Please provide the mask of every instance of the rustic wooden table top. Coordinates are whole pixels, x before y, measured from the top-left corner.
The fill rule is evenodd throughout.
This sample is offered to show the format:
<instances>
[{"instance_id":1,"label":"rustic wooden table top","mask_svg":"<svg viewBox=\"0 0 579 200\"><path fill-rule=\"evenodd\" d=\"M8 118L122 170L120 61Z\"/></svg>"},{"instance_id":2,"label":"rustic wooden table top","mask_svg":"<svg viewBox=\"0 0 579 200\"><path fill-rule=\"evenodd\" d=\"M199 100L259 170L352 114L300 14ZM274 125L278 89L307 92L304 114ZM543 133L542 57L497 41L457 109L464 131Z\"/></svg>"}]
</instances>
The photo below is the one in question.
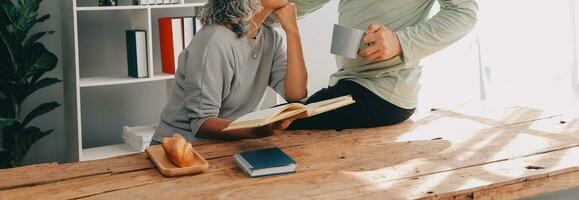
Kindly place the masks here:
<instances>
[{"instance_id":1,"label":"rustic wooden table top","mask_svg":"<svg viewBox=\"0 0 579 200\"><path fill-rule=\"evenodd\" d=\"M418 113L412 119L398 125L369 129L334 131L290 131L269 138L230 142L206 141L194 143L194 148L206 158L210 165L209 172L200 175L171 178L164 178L143 153L92 161L64 164L48 163L0 171L0 199L69 199L76 198L99 199L201 199L205 198L246 199L294 199L298 198L323 199L361 198L374 199L443 198L475 199L498 198L515 198L579 186L579 119L528 107L493 108L480 104L450 109L441 109ZM231 155L237 152L262 148L276 145L298 162L297 173L259 178L248 178L235 167Z\"/></svg>"}]
</instances>

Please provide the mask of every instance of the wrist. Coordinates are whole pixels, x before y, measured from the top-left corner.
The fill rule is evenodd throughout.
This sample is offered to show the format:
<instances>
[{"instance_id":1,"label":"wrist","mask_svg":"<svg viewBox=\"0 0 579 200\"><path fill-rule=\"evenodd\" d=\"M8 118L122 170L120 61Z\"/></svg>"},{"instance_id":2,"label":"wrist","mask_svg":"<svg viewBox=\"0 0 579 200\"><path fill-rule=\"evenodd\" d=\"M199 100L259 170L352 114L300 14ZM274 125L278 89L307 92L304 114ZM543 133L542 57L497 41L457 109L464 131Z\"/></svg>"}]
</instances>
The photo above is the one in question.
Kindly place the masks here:
<instances>
[{"instance_id":1,"label":"wrist","mask_svg":"<svg viewBox=\"0 0 579 200\"><path fill-rule=\"evenodd\" d=\"M396 50L396 56L401 56L402 54L402 48L398 35L395 33L393 33L393 37L395 38Z\"/></svg>"},{"instance_id":2,"label":"wrist","mask_svg":"<svg viewBox=\"0 0 579 200\"><path fill-rule=\"evenodd\" d=\"M289 29L284 29L284 33L285 32L287 37L299 37L300 35L299 30L296 28L287 28Z\"/></svg>"}]
</instances>

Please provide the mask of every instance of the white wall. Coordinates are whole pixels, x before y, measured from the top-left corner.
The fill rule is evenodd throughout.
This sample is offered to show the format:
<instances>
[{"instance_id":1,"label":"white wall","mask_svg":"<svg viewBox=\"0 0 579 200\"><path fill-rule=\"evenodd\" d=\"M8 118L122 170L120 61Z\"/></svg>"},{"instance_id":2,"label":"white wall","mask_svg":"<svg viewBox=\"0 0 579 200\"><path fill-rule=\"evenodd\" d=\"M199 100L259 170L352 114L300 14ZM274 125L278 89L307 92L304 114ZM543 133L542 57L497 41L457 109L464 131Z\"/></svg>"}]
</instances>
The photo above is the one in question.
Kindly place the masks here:
<instances>
[{"instance_id":1,"label":"white wall","mask_svg":"<svg viewBox=\"0 0 579 200\"><path fill-rule=\"evenodd\" d=\"M337 70L335 58L330 52L330 48L331 42L333 25L338 22L338 5L339 1L333 0L320 9L300 20L299 23L303 46L305 60L307 65L309 79L308 84L309 95L327 86L330 75Z\"/></svg>"},{"instance_id":2,"label":"white wall","mask_svg":"<svg viewBox=\"0 0 579 200\"><path fill-rule=\"evenodd\" d=\"M36 119L32 124L41 128L41 130L56 129L53 133L47 136L34 145L25 159L25 164L47 162L61 162L65 161L66 149L64 127L64 108L61 106L54 110ZM59 63L55 70L47 74L47 76L62 79L62 69L61 18L61 0L56 1L52 0L46 0L41 2L40 14L49 14L52 16L45 22L39 24L32 29L31 32L50 30L56 31L55 34L47 36L40 41L59 58ZM23 107L23 113L27 113L31 109L42 103L52 101L56 101L63 105L63 88L61 83L48 88L42 89L28 98Z\"/></svg>"},{"instance_id":3,"label":"white wall","mask_svg":"<svg viewBox=\"0 0 579 200\"><path fill-rule=\"evenodd\" d=\"M335 58L330 52L333 25L338 23L338 0L331 1L323 7L299 20L299 26L305 60L308 73L308 96L310 96L321 89L327 87L330 75L336 71L337 69ZM271 106L268 104L276 104L269 101L265 101L263 107ZM277 26L278 32L283 33L283 30ZM268 91L268 97L272 96L272 91ZM278 97L278 102L282 103L284 100Z\"/></svg>"}]
</instances>

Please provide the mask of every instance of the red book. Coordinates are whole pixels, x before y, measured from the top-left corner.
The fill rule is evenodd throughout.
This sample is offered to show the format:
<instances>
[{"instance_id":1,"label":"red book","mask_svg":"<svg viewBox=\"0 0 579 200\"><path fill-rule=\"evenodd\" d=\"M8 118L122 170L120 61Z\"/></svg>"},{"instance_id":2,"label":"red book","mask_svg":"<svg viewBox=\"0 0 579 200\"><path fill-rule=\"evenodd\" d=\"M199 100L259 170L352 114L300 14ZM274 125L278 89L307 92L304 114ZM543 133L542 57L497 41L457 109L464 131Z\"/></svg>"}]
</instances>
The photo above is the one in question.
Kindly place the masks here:
<instances>
[{"instance_id":1,"label":"red book","mask_svg":"<svg viewBox=\"0 0 579 200\"><path fill-rule=\"evenodd\" d=\"M184 48L183 41L183 25L182 18L159 18L159 29L161 53L162 69L163 73L171 74L175 74L178 64L178 57L181 52Z\"/></svg>"}]
</instances>

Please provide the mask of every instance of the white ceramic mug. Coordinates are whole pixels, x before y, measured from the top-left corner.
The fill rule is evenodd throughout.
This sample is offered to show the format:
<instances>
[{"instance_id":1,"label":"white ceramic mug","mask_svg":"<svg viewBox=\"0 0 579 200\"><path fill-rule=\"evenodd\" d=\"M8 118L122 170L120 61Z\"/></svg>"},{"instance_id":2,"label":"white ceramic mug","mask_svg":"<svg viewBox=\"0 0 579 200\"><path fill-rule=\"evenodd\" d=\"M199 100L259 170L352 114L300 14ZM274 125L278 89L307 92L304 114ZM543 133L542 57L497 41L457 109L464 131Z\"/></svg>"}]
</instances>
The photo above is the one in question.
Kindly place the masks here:
<instances>
[{"instance_id":1,"label":"white ceramic mug","mask_svg":"<svg viewBox=\"0 0 579 200\"><path fill-rule=\"evenodd\" d=\"M345 26L337 24L334 25L332 40L331 49L332 54L349 58L354 59L357 57L359 48L360 48L361 41L364 35L364 31L350 27Z\"/></svg>"}]
</instances>

